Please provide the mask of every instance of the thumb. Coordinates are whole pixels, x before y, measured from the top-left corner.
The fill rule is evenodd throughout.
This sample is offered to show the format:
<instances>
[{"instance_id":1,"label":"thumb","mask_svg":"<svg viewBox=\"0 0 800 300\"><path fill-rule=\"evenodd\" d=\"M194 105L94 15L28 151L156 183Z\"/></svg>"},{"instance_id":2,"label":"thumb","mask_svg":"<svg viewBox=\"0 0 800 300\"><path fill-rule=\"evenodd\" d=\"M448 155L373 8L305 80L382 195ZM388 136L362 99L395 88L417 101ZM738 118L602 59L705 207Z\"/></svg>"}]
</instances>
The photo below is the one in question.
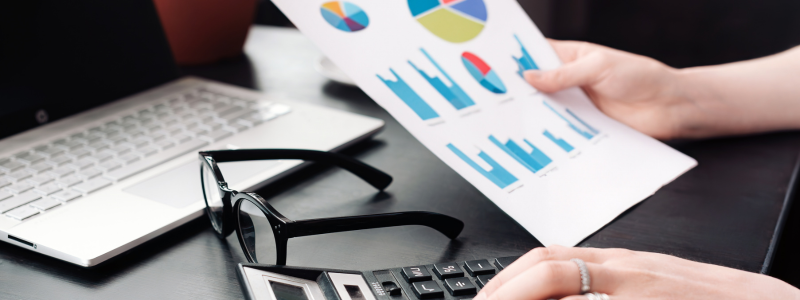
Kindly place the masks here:
<instances>
[{"instance_id":1,"label":"thumb","mask_svg":"<svg viewBox=\"0 0 800 300\"><path fill-rule=\"evenodd\" d=\"M568 63L567 63L556 69L546 71L540 70L531 70L524 73L525 80L538 90L547 93L551 93L577 86L587 86L599 81L601 75L604 68L604 58L600 55L589 55Z\"/></svg>"}]
</instances>

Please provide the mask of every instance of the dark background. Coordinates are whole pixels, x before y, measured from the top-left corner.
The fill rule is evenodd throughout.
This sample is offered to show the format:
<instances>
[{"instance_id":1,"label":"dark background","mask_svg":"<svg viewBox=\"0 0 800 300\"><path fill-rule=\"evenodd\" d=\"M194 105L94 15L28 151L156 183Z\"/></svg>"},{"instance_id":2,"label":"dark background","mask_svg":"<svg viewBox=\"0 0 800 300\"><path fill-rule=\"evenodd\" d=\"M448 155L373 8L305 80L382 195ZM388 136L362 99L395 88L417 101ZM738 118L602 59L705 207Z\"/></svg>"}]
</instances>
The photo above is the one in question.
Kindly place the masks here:
<instances>
[{"instance_id":1,"label":"dark background","mask_svg":"<svg viewBox=\"0 0 800 300\"><path fill-rule=\"evenodd\" d=\"M720 64L756 58L777 53L800 44L800 1L788 0L682 0L660 1L622 0L518 0L547 38L583 40L651 57L675 68ZM771 274L800 288L800 263L800 258L793 254L800 253L800 205L795 205L791 210L777 252ZM290 22L267 0L261 0L256 17L256 23L270 25L292 26ZM795 195L795 204L800 199Z\"/></svg>"}]
</instances>

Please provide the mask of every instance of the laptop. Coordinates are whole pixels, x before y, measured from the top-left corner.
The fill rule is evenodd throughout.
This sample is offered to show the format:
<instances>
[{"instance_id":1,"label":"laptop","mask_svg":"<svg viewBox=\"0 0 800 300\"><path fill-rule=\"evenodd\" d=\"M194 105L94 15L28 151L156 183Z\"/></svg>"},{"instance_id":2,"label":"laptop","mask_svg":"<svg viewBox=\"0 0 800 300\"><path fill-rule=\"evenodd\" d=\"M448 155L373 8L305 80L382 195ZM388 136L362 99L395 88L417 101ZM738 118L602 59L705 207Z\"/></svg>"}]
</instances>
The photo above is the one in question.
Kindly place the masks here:
<instances>
[{"instance_id":1,"label":"laptop","mask_svg":"<svg viewBox=\"0 0 800 300\"><path fill-rule=\"evenodd\" d=\"M151 0L75 0L71 1L39 0L0 4L0 149L0 240L33 251L85 267L94 266L182 224L204 215L197 155L198 150L252 148L294 148L336 151L373 136L385 125L381 120L336 110L294 102L250 90L197 78L181 78ZM234 189L240 190L256 189L303 166L299 160L230 163L220 165Z\"/></svg>"}]
</instances>

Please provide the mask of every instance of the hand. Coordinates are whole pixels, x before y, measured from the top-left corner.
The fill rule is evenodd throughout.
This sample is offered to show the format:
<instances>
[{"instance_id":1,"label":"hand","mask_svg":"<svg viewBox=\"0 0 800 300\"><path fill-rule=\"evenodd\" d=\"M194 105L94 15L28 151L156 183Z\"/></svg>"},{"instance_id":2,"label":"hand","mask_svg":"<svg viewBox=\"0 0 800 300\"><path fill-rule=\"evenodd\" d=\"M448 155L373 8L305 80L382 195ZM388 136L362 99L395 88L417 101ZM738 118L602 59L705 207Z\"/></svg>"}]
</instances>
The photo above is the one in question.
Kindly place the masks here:
<instances>
[{"instance_id":1,"label":"hand","mask_svg":"<svg viewBox=\"0 0 800 300\"><path fill-rule=\"evenodd\" d=\"M591 291L608 294L612 300L649 299L800 299L800 291L786 283L772 277L719 266L694 262L667 255L618 249L569 248L558 246L553 246L546 248L537 248L520 258L492 279L473 300L540 300L556 298L571 300L585 300L587 296L580 296L580 276L578 266L569 259L578 258L585 261L591 277Z\"/></svg>"},{"instance_id":2,"label":"hand","mask_svg":"<svg viewBox=\"0 0 800 300\"><path fill-rule=\"evenodd\" d=\"M677 70L669 67L653 59L585 42L563 41L549 40L564 64L558 69L546 71L527 71L524 76L530 84L542 92L550 93L576 86L582 87L598 108L606 114L644 133L660 139L676 138L681 135L681 124L682 110L690 102L684 97L680 96L677 87Z\"/></svg>"}]
</instances>

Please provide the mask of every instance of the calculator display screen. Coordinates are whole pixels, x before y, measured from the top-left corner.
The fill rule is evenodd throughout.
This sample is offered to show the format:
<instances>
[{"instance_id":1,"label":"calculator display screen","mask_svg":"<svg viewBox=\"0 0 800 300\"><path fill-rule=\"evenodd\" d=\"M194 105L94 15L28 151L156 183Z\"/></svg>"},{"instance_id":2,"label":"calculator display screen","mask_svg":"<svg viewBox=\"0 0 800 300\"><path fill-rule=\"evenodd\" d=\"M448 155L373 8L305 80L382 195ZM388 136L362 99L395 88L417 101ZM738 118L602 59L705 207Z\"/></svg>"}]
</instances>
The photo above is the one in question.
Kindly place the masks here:
<instances>
[{"instance_id":1,"label":"calculator display screen","mask_svg":"<svg viewBox=\"0 0 800 300\"><path fill-rule=\"evenodd\" d=\"M301 287L291 285L277 282L273 281L269 281L270 285L275 296L276 300L308 300L305 290Z\"/></svg>"}]
</instances>

